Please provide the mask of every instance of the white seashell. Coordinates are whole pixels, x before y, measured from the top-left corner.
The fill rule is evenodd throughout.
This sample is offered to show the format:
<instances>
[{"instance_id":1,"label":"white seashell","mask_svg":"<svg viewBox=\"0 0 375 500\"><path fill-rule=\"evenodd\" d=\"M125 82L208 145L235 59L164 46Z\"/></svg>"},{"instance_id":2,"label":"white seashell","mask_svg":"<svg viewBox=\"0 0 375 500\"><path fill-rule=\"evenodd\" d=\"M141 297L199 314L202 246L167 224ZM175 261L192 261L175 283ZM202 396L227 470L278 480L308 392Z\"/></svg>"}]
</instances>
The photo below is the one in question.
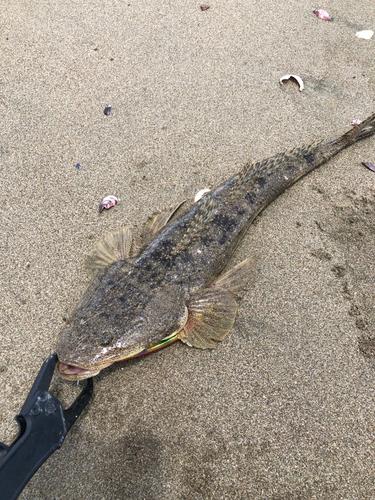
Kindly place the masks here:
<instances>
[{"instance_id":1,"label":"white seashell","mask_svg":"<svg viewBox=\"0 0 375 500\"><path fill-rule=\"evenodd\" d=\"M200 200L204 195L205 193L210 192L210 189L205 188L205 189L200 190L196 195L194 201L196 202Z\"/></svg>"},{"instance_id":2,"label":"white seashell","mask_svg":"<svg viewBox=\"0 0 375 500\"><path fill-rule=\"evenodd\" d=\"M363 122L360 120L356 119L354 120L353 120L350 122L351 126L352 126L354 127L359 125Z\"/></svg>"},{"instance_id":3,"label":"white seashell","mask_svg":"<svg viewBox=\"0 0 375 500\"><path fill-rule=\"evenodd\" d=\"M108 209L114 206L118 203L118 199L114 196L113 195L109 195L102 200L99 206L99 213L101 213L104 209Z\"/></svg>"},{"instance_id":4,"label":"white seashell","mask_svg":"<svg viewBox=\"0 0 375 500\"><path fill-rule=\"evenodd\" d=\"M372 39L370 38L374 35L374 31L370 30L364 30L356 33L356 37L363 39Z\"/></svg>"},{"instance_id":5,"label":"white seashell","mask_svg":"<svg viewBox=\"0 0 375 500\"><path fill-rule=\"evenodd\" d=\"M285 75L280 78L280 83L282 86L283 82L283 81L288 80L291 78L295 79L299 85L299 89L301 92L304 88L304 83L301 77L297 75L287 74L289 75Z\"/></svg>"}]
</instances>

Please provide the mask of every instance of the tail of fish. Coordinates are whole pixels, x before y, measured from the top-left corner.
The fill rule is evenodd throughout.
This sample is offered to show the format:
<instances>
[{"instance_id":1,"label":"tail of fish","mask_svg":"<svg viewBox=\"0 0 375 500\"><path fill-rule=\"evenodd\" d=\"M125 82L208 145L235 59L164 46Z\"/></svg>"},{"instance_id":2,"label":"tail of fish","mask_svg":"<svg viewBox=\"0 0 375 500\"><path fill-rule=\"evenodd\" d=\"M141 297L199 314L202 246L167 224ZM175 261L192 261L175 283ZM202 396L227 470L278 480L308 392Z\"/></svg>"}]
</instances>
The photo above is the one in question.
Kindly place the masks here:
<instances>
[{"instance_id":1,"label":"tail of fish","mask_svg":"<svg viewBox=\"0 0 375 500\"><path fill-rule=\"evenodd\" d=\"M339 138L333 141L319 141L277 155L259 162L245 164L243 168L233 180L227 200L235 204L244 198L251 206L251 216L249 222L281 193L303 176L325 163L342 150L358 141L371 136L375 134L375 113L359 125L353 128Z\"/></svg>"},{"instance_id":2,"label":"tail of fish","mask_svg":"<svg viewBox=\"0 0 375 500\"><path fill-rule=\"evenodd\" d=\"M342 143L342 147L344 148L354 143L359 140L369 137L375 134L375 113L369 117L359 125L353 128L348 132L341 137L338 141Z\"/></svg>"},{"instance_id":3,"label":"tail of fish","mask_svg":"<svg viewBox=\"0 0 375 500\"><path fill-rule=\"evenodd\" d=\"M375 135L375 113L363 122L332 142L323 140L287 151L257 162L245 164L239 173L202 199L193 210L182 217L185 234L180 235L169 255L176 255L185 251L192 246L204 235L217 239L217 235L222 233L221 242L226 241L225 247L228 253L224 253L224 243L217 252L219 263L213 259L212 268L219 269L224 266L227 258L237 245L247 228L261 211L265 208L278 196L302 177L326 162L342 150L359 140ZM169 238L169 233L165 231L164 236ZM177 225L181 223L176 221Z\"/></svg>"}]
</instances>

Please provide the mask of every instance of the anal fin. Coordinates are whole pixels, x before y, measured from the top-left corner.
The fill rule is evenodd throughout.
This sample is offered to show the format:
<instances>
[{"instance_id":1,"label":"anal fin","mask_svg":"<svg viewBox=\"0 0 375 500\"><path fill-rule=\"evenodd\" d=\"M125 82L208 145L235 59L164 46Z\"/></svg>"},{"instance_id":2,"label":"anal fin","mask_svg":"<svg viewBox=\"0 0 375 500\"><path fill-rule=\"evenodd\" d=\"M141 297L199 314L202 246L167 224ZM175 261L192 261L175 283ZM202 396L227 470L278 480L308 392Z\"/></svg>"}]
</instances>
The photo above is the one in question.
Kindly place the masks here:
<instances>
[{"instance_id":1,"label":"anal fin","mask_svg":"<svg viewBox=\"0 0 375 500\"><path fill-rule=\"evenodd\" d=\"M218 342L223 340L232 328L235 318L237 307L236 303L231 293L224 289L216 286L197 291L190 299L187 304L188 312L188 318L185 326L178 335L179 339L190 346L203 349L216 347Z\"/></svg>"},{"instance_id":2,"label":"anal fin","mask_svg":"<svg viewBox=\"0 0 375 500\"><path fill-rule=\"evenodd\" d=\"M213 282L213 286L218 286L225 289L234 294L246 290L251 287L255 280L257 275L257 255L253 255L253 256L243 261L225 273L221 275Z\"/></svg>"}]
</instances>

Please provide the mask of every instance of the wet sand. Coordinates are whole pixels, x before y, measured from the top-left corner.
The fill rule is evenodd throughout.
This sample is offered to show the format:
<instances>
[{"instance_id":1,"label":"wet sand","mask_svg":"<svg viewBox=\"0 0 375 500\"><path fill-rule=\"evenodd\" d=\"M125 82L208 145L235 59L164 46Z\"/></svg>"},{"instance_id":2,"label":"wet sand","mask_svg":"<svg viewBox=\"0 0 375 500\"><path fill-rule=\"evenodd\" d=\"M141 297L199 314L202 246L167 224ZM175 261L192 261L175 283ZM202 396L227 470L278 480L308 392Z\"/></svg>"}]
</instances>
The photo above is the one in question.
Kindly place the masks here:
<instances>
[{"instance_id":1,"label":"wet sand","mask_svg":"<svg viewBox=\"0 0 375 500\"><path fill-rule=\"evenodd\" d=\"M374 40L357 40L356 31L375 28L373 0L328 1L323 6L310 1L215 2L203 13L199 2L93 1L88 3L43 0L30 4L10 2L1 7L0 151L1 169L0 398L1 440L10 443L18 431L13 417L21 407L43 360L55 349L56 338L66 318L83 293L90 279L82 267L84 257L99 237L126 223L139 233L148 216L234 174L246 159L258 159L324 137L337 137L350 128L352 119L363 119L375 111ZM374 313L375 174L363 167L361 161L375 161L375 138L353 146L288 190L256 220L234 257L236 263L256 252L261 256L258 280L240 303L235 328L215 351L199 351L178 343L158 353L104 370L95 380L95 397L69 434L62 448L45 463L20 496L22 500L79 498L102 499L353 499L374 497L374 362L375 350ZM52 390L68 404L76 390L72 384L55 380ZM117 207L98 215L99 201L109 193L121 199ZM280 87L278 79L289 72L302 76L306 86L302 93L292 81ZM330 24L311 15L316 7L326 8L334 20ZM109 117L102 112L107 104L113 105Z\"/></svg>"}]
</instances>

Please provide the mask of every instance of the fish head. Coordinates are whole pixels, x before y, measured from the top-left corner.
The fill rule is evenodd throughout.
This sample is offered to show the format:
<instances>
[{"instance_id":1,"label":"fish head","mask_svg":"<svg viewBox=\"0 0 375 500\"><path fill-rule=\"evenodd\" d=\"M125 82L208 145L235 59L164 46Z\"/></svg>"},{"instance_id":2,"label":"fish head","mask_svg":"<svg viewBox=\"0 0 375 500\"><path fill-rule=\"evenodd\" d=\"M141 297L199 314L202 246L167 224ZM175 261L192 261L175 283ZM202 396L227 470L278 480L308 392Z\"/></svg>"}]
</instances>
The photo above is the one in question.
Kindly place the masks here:
<instances>
[{"instance_id":1,"label":"fish head","mask_svg":"<svg viewBox=\"0 0 375 500\"><path fill-rule=\"evenodd\" d=\"M72 317L68 320L66 328L59 334L57 349L59 375L66 380L82 380L96 375L103 369L116 362L131 358L167 339L176 335L185 325L187 318L187 310L185 304L185 294L181 286L174 283L170 284L156 285L144 279L133 280L122 282L118 280L115 286L109 287L105 281L93 284L86 293Z\"/></svg>"}]
</instances>

